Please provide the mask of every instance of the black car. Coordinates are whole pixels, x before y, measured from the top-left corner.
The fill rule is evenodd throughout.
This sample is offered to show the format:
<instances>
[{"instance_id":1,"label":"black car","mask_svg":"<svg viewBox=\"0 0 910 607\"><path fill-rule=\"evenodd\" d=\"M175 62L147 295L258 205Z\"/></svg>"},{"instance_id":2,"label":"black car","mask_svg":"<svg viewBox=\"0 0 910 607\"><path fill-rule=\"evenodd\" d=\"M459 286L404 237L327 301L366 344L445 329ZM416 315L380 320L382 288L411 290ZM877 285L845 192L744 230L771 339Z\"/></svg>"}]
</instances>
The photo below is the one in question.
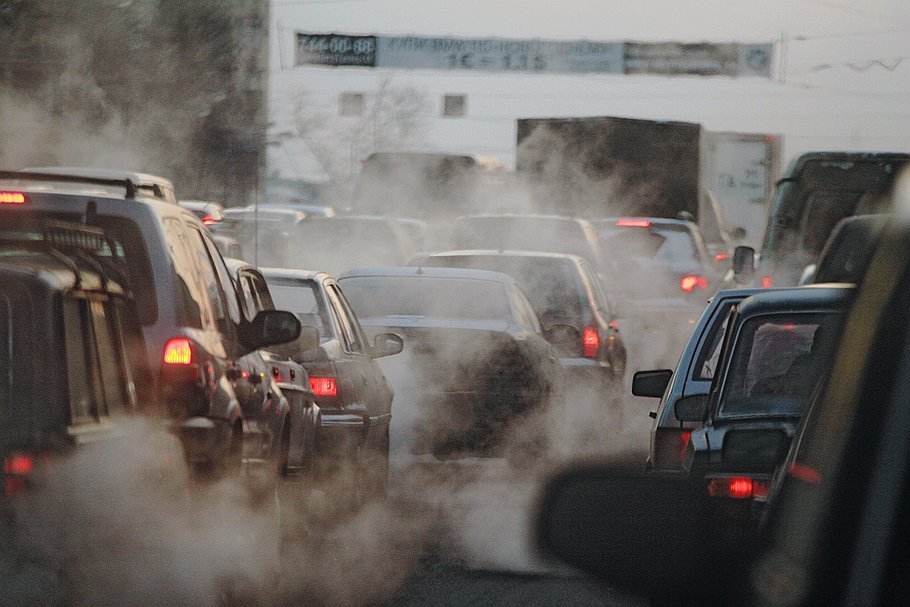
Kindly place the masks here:
<instances>
[{"instance_id":1,"label":"black car","mask_svg":"<svg viewBox=\"0 0 910 607\"><path fill-rule=\"evenodd\" d=\"M320 423L317 442L318 474L329 480L338 474L352 472L358 476L351 488L375 496L384 496L387 490L389 462L389 430L392 412L393 392L375 359L398 353L402 350L402 339L396 335L380 335L370 344L352 309L334 278L324 273L299 270L262 268L262 273L266 280L275 306L295 313L303 325L318 329L319 347L292 352L292 358L303 366L308 373L310 386L320 408Z\"/></svg>"},{"instance_id":2,"label":"black car","mask_svg":"<svg viewBox=\"0 0 910 607\"><path fill-rule=\"evenodd\" d=\"M138 402L127 344L141 343L142 336L128 291L100 271L96 258L105 245L105 235L100 229L61 222L45 222L33 229L13 229L7 224L0 225L0 453L2 484L0 503L25 491L40 467L83 444L117 438L119 421L137 410ZM10 200L14 193L2 191L0 200ZM24 194L15 198L25 204Z\"/></svg>"},{"instance_id":3,"label":"black car","mask_svg":"<svg viewBox=\"0 0 910 607\"><path fill-rule=\"evenodd\" d=\"M468 269L396 267L376 267L351 270L338 279L367 331L378 334L391 332L405 336L408 346L403 362L409 368L400 371L414 387L409 395L418 411L414 424L411 451L416 454L431 453L441 459L462 456L502 456L507 448L532 449L549 427L536 428L521 436L523 422L545 423L534 417L544 414L562 371L526 297L513 279L502 273Z\"/></svg>"},{"instance_id":4,"label":"black car","mask_svg":"<svg viewBox=\"0 0 910 607\"><path fill-rule=\"evenodd\" d=\"M684 397L675 403L675 413L680 422L696 422L701 426L691 431L682 468L696 481L703 478L709 495L720 498L764 502L767 496L770 477L786 452L800 418L825 376L833 343L839 334L841 318L851 295L851 288L818 287L793 289L756 294L739 303L728 322L718 368L709 394ZM734 522L746 523L760 509L743 505ZM756 447L755 435L761 435L768 442L761 450Z\"/></svg>"},{"instance_id":5,"label":"black car","mask_svg":"<svg viewBox=\"0 0 910 607\"><path fill-rule=\"evenodd\" d=\"M675 405L682 398L708 394L719 363L722 342L728 320L738 303L751 295L762 292L758 289L721 290L712 298L693 331L674 369L638 371L633 378L632 393L636 396L657 398L661 399L655 411L650 412L653 422L651 431L649 455L646 464L647 470L679 470L683 463L692 430L701 425L700 422L682 422L676 417Z\"/></svg>"},{"instance_id":6,"label":"black car","mask_svg":"<svg viewBox=\"0 0 910 607\"><path fill-rule=\"evenodd\" d=\"M445 251L416 256L408 264L412 266L428 267L471 268L506 273L514 278L530 301L547 337L555 347L561 362L569 373L568 381L587 384L601 397L622 385L627 364L627 355L621 320L615 311L612 300L604 291L596 273L582 256L528 251L464 250L460 251Z\"/></svg>"},{"instance_id":7,"label":"black car","mask_svg":"<svg viewBox=\"0 0 910 607\"><path fill-rule=\"evenodd\" d=\"M259 314L251 323L242 317L228 270L206 230L193 214L177 205L170 182L161 178L138 174L87 169L44 169L0 173L0 189L17 202L0 204L0 223L5 228L33 226L49 220L68 220L103 229L107 240L99 262L104 271L117 278L134 295L137 319L142 328L144 347L130 349L133 358L144 361L137 375L140 404L151 413L168 418L183 444L188 462L196 469L239 469L246 440L243 412L231 382L231 374L239 372L237 359L259 347L294 340L300 331L298 320L292 314L274 311Z\"/></svg>"},{"instance_id":8,"label":"black car","mask_svg":"<svg viewBox=\"0 0 910 607\"><path fill-rule=\"evenodd\" d=\"M817 265L813 264L807 267L810 274L809 283L858 283L878 241L892 217L886 214L880 215L860 215L846 218L840 221L832 232L821 254Z\"/></svg>"}]
</instances>

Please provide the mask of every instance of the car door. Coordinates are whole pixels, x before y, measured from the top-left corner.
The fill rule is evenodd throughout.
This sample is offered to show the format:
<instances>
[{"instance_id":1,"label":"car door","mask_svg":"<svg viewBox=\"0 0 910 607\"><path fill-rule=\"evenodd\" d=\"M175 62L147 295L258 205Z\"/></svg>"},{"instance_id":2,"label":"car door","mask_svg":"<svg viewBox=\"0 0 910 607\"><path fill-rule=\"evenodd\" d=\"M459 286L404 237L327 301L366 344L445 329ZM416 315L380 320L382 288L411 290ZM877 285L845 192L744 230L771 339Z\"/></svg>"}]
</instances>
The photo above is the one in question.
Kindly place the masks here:
<instances>
[{"instance_id":1,"label":"car door","mask_svg":"<svg viewBox=\"0 0 910 607\"><path fill-rule=\"evenodd\" d=\"M364 332L339 286L332 280L326 280L326 294L331 307L340 324L342 349L344 350L344 370L339 368L339 375L353 384L356 401L366 406L368 414L371 418L389 416L391 411L392 392L381 370L369 354L369 349Z\"/></svg>"}]
</instances>

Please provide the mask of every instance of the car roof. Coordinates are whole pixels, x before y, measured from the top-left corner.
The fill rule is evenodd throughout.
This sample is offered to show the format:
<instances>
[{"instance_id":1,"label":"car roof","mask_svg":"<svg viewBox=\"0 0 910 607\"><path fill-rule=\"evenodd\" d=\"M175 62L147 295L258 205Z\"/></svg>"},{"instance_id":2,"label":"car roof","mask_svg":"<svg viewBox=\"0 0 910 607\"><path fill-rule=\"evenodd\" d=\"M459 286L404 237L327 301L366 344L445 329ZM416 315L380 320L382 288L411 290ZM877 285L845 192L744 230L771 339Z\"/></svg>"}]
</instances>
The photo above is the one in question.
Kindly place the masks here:
<instances>
[{"instance_id":1,"label":"car roof","mask_svg":"<svg viewBox=\"0 0 910 607\"><path fill-rule=\"evenodd\" d=\"M322 271L284 268L266 267L262 267L258 270L267 278L274 278L292 280L320 281L325 278L331 278L331 275Z\"/></svg>"},{"instance_id":2,"label":"car roof","mask_svg":"<svg viewBox=\"0 0 910 607\"><path fill-rule=\"evenodd\" d=\"M20 171L0 171L0 181L15 183L16 189L37 194L80 196L89 196L111 200L141 200L145 202L162 202L176 206L177 201L170 181L163 178L135 173L94 169L82 169L63 167L50 167L46 168L26 169ZM146 177L151 179L143 181Z\"/></svg>"},{"instance_id":3,"label":"car roof","mask_svg":"<svg viewBox=\"0 0 910 607\"><path fill-rule=\"evenodd\" d=\"M829 311L844 310L853 291L852 285L821 285L814 287L805 287L766 292L753 295L742 301L738 308L739 317L753 316L772 313L818 311Z\"/></svg>"},{"instance_id":4,"label":"car roof","mask_svg":"<svg viewBox=\"0 0 910 607\"><path fill-rule=\"evenodd\" d=\"M156 184L173 189L173 182L165 178L150 174L122 170L86 167L30 167L21 169L21 172L56 175L69 175L77 177L118 180L125 180L129 179L138 184Z\"/></svg>"},{"instance_id":5,"label":"car roof","mask_svg":"<svg viewBox=\"0 0 910 607\"><path fill-rule=\"evenodd\" d=\"M517 219L549 220L582 223L589 221L583 218L569 215L545 214L502 213L497 214L493 213L485 214L473 214L460 216L455 220L478 219L492 219L496 218Z\"/></svg>"},{"instance_id":6,"label":"car roof","mask_svg":"<svg viewBox=\"0 0 910 607\"><path fill-rule=\"evenodd\" d=\"M428 257L485 256L516 257L563 259L579 263L585 259L578 255L562 253L518 250L504 249L505 250L489 249L466 249L462 250L455 250L439 251L431 253Z\"/></svg>"},{"instance_id":7,"label":"car roof","mask_svg":"<svg viewBox=\"0 0 910 607\"><path fill-rule=\"evenodd\" d=\"M253 206L237 207L224 209L225 217L233 220L250 221L257 218L266 220L279 219L283 220L288 219L301 220L307 217L305 211L273 207L257 209Z\"/></svg>"},{"instance_id":8,"label":"car roof","mask_svg":"<svg viewBox=\"0 0 910 607\"><path fill-rule=\"evenodd\" d=\"M514 278L504 273L485 270L454 268L420 267L410 266L378 266L351 269L340 276L339 280L347 278L380 277L408 277L460 279L494 281L510 286L514 285Z\"/></svg>"}]
</instances>

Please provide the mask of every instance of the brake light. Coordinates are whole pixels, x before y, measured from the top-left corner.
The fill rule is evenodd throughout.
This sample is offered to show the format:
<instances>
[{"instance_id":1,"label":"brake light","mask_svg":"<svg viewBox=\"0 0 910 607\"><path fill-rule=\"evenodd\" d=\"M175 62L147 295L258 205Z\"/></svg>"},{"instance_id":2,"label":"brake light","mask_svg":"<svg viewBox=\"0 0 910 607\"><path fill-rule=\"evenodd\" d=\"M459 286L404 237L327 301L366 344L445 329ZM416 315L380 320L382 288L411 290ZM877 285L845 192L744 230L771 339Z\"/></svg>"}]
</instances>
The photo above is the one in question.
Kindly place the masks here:
<instances>
[{"instance_id":1,"label":"brake light","mask_svg":"<svg viewBox=\"0 0 910 607\"><path fill-rule=\"evenodd\" d=\"M708 280L706 277L698 275L685 275L680 281L680 289L686 293L692 293L696 288L701 289L707 288L708 284Z\"/></svg>"},{"instance_id":2,"label":"brake light","mask_svg":"<svg viewBox=\"0 0 910 607\"><path fill-rule=\"evenodd\" d=\"M26 198L24 194L20 192L10 192L0 191L0 204L9 205L20 205L25 204Z\"/></svg>"},{"instance_id":3,"label":"brake light","mask_svg":"<svg viewBox=\"0 0 910 607\"><path fill-rule=\"evenodd\" d=\"M729 254L723 253L719 253L714 256L714 261L718 263L721 262L725 261L729 259Z\"/></svg>"},{"instance_id":4,"label":"brake light","mask_svg":"<svg viewBox=\"0 0 910 607\"><path fill-rule=\"evenodd\" d=\"M311 391L318 397L333 397L337 396L337 383L335 377L310 377L309 379Z\"/></svg>"},{"instance_id":5,"label":"brake light","mask_svg":"<svg viewBox=\"0 0 910 607\"><path fill-rule=\"evenodd\" d=\"M647 220L639 219L621 219L616 222L616 226L623 227L635 227L646 228L652 225L651 221Z\"/></svg>"},{"instance_id":6,"label":"brake light","mask_svg":"<svg viewBox=\"0 0 910 607\"><path fill-rule=\"evenodd\" d=\"M213 225L218 222L217 221L209 215L205 215L202 220L202 223L207 226L209 225Z\"/></svg>"},{"instance_id":7,"label":"brake light","mask_svg":"<svg viewBox=\"0 0 910 607\"><path fill-rule=\"evenodd\" d=\"M710 479L707 488L708 494L713 497L720 497L736 499L767 498L769 488L768 481L764 480L757 480L747 477L722 477Z\"/></svg>"},{"instance_id":8,"label":"brake light","mask_svg":"<svg viewBox=\"0 0 910 607\"><path fill-rule=\"evenodd\" d=\"M14 454L4 459L4 472L9 475L16 475L21 476L31 474L33 470L34 461L31 455L24 454Z\"/></svg>"},{"instance_id":9,"label":"brake light","mask_svg":"<svg viewBox=\"0 0 910 607\"><path fill-rule=\"evenodd\" d=\"M592 326L588 326L583 329L582 338L582 346L583 356L587 358L595 358L599 352L600 346L600 337L597 328Z\"/></svg>"},{"instance_id":10,"label":"brake light","mask_svg":"<svg viewBox=\"0 0 910 607\"><path fill-rule=\"evenodd\" d=\"M192 352L190 342L187 338L173 338L167 342L164 352L164 361L167 364L182 365L188 365L192 363Z\"/></svg>"},{"instance_id":11,"label":"brake light","mask_svg":"<svg viewBox=\"0 0 910 607\"><path fill-rule=\"evenodd\" d=\"M762 288L769 288L773 286L773 277L769 276L763 276L760 283Z\"/></svg>"}]
</instances>

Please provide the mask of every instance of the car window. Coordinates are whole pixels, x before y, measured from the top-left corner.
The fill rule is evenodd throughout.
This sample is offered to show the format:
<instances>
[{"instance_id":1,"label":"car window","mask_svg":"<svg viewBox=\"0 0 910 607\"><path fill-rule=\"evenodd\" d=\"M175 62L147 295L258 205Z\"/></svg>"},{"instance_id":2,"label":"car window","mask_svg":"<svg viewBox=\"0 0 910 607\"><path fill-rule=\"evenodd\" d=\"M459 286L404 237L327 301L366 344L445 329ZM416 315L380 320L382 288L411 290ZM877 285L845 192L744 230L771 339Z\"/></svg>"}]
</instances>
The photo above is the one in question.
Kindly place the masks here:
<instances>
[{"instance_id":1,"label":"car window","mask_svg":"<svg viewBox=\"0 0 910 607\"><path fill-rule=\"evenodd\" d=\"M342 279L341 284L356 314L361 318L369 318L391 316L411 316L465 320L502 320L511 318L508 295L501 283L485 280L409 276L393 277L352 277Z\"/></svg>"},{"instance_id":2,"label":"car window","mask_svg":"<svg viewBox=\"0 0 910 607\"><path fill-rule=\"evenodd\" d=\"M627 227L615 226L601 227L600 233L602 253L608 263L618 259L635 261L639 263L652 263L657 262L673 267L684 264L700 263L697 246L691 233L683 227L659 227L655 225L648 227Z\"/></svg>"},{"instance_id":3,"label":"car window","mask_svg":"<svg viewBox=\"0 0 910 607\"><path fill-rule=\"evenodd\" d=\"M249 274L242 272L239 277L239 282L238 286L244 316L247 321L252 321L258 310L258 303L256 300Z\"/></svg>"},{"instance_id":4,"label":"car window","mask_svg":"<svg viewBox=\"0 0 910 607\"><path fill-rule=\"evenodd\" d=\"M247 275L252 292L256 300L258 310L271 310L276 309L273 302L267 285L263 277L258 274L250 271Z\"/></svg>"},{"instance_id":5,"label":"car window","mask_svg":"<svg viewBox=\"0 0 910 607\"><path fill-rule=\"evenodd\" d=\"M733 301L722 304L717 310L704 338L702 347L697 356L694 366L692 379L703 381L712 380L716 371L721 351L721 346L728 322L734 307Z\"/></svg>"},{"instance_id":6,"label":"car window","mask_svg":"<svg viewBox=\"0 0 910 607\"><path fill-rule=\"evenodd\" d=\"M343 341L346 342L347 349L352 352L363 352L366 345L354 313L344 299L338 287L333 284L328 284L326 290L330 304L335 310L337 318L340 324L343 335Z\"/></svg>"},{"instance_id":7,"label":"car window","mask_svg":"<svg viewBox=\"0 0 910 607\"><path fill-rule=\"evenodd\" d=\"M220 282L216 269L199 232L194 229L190 229L187 238L190 250L197 261L200 276L207 299L210 303L216 325L219 331L224 335L231 335L231 330L228 321L228 314L225 301L226 295Z\"/></svg>"},{"instance_id":8,"label":"car window","mask_svg":"<svg viewBox=\"0 0 910 607\"><path fill-rule=\"evenodd\" d=\"M739 330L720 401L719 416L766 415L778 414L793 415L801 414L820 378L826 361L823 355L835 333L833 321L829 314L795 314L762 316L746 320Z\"/></svg>"},{"instance_id":9,"label":"car window","mask_svg":"<svg viewBox=\"0 0 910 607\"><path fill-rule=\"evenodd\" d=\"M235 288L229 272L219 251L209 236L201 231L196 225L189 227L191 241L200 238L208 253L207 259L215 270L221 287L221 292L225 299L228 316L234 324L240 323L240 312L235 293Z\"/></svg>"},{"instance_id":10,"label":"car window","mask_svg":"<svg viewBox=\"0 0 910 607\"><path fill-rule=\"evenodd\" d=\"M123 356L124 348L115 309L113 302L91 301L89 305L90 314L101 379L105 407L104 411L98 411L99 416L125 410L132 405L132 396L129 389L130 379L126 363Z\"/></svg>"},{"instance_id":11,"label":"car window","mask_svg":"<svg viewBox=\"0 0 910 607\"><path fill-rule=\"evenodd\" d=\"M190 253L181 222L174 219L165 219L164 224L164 232L176 273L179 307L181 318L181 324L197 328L214 327L209 299L204 291Z\"/></svg>"},{"instance_id":12,"label":"car window","mask_svg":"<svg viewBox=\"0 0 910 607\"><path fill-rule=\"evenodd\" d=\"M518 285L514 285L514 289L515 299L520 319L523 324L530 328L536 333L542 333L542 329L536 314L527 298Z\"/></svg>"},{"instance_id":13,"label":"car window","mask_svg":"<svg viewBox=\"0 0 910 607\"><path fill-rule=\"evenodd\" d=\"M295 314L303 326L314 326L318 328L322 338L331 339L335 337L335 329L329 317L325 302L317 285L311 281L302 281L286 282L271 278L268 282L270 293L276 309L289 311Z\"/></svg>"}]
</instances>

